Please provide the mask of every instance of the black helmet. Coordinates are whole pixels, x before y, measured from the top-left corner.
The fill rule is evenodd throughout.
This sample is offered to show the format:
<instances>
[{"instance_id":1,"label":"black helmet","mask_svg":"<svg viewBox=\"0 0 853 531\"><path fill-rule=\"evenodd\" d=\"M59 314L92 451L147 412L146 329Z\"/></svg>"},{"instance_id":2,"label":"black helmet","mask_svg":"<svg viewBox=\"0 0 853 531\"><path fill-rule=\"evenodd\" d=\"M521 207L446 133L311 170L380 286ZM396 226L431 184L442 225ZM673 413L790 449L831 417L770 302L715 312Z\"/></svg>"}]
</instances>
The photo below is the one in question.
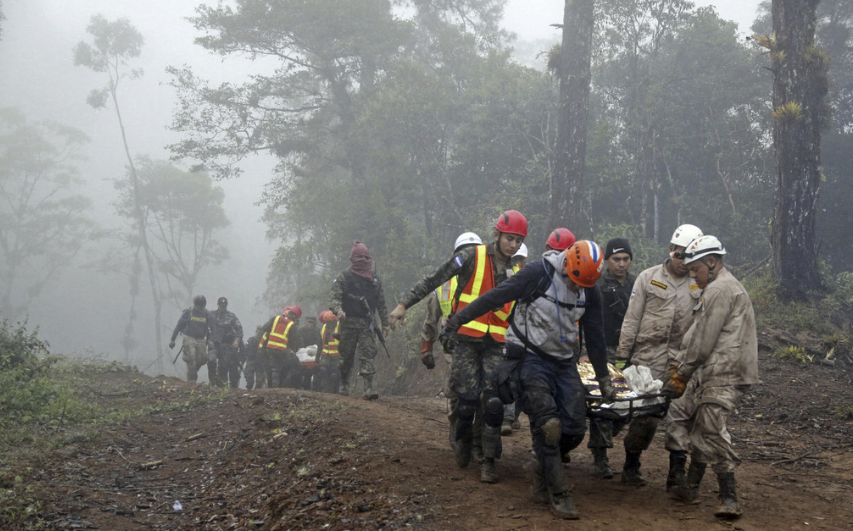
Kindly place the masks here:
<instances>
[{"instance_id":1,"label":"black helmet","mask_svg":"<svg viewBox=\"0 0 853 531\"><path fill-rule=\"evenodd\" d=\"M220 297L217 302L217 305L220 306L226 306L228 305L228 301L226 297Z\"/></svg>"},{"instance_id":2,"label":"black helmet","mask_svg":"<svg viewBox=\"0 0 853 531\"><path fill-rule=\"evenodd\" d=\"M206 307L206 299L204 295L196 295L193 299L193 304L197 307L202 308Z\"/></svg>"}]
</instances>

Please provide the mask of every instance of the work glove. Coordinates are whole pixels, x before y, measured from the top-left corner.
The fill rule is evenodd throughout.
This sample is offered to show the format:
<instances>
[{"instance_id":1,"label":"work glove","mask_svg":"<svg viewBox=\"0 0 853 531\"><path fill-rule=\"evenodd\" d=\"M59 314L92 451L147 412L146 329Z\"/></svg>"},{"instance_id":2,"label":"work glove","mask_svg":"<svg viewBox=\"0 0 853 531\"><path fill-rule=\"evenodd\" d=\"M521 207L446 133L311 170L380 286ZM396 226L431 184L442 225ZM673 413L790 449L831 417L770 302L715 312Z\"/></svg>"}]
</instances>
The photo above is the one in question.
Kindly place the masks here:
<instances>
[{"instance_id":1,"label":"work glove","mask_svg":"<svg viewBox=\"0 0 853 531\"><path fill-rule=\"evenodd\" d=\"M446 328L442 332L439 337L443 349L447 354L452 354L455 349L458 345L458 340L457 340L455 332L451 332Z\"/></svg>"},{"instance_id":2,"label":"work glove","mask_svg":"<svg viewBox=\"0 0 853 531\"><path fill-rule=\"evenodd\" d=\"M604 376L606 377L598 379L599 387L601 394L603 402L613 402L615 397L612 382L611 375Z\"/></svg>"},{"instance_id":3,"label":"work glove","mask_svg":"<svg viewBox=\"0 0 853 531\"><path fill-rule=\"evenodd\" d=\"M433 354L430 352L422 356L422 362L426 368L430 370L434 369L435 365L435 360Z\"/></svg>"},{"instance_id":4,"label":"work glove","mask_svg":"<svg viewBox=\"0 0 853 531\"><path fill-rule=\"evenodd\" d=\"M661 391L668 393L672 399L677 399L684 395L687 384L689 381L689 377L680 374L676 372L675 374L671 376Z\"/></svg>"},{"instance_id":5,"label":"work glove","mask_svg":"<svg viewBox=\"0 0 853 531\"><path fill-rule=\"evenodd\" d=\"M421 344L421 348L420 352L422 356L426 354L427 353L432 352L433 343L432 341L422 340Z\"/></svg>"},{"instance_id":6,"label":"work glove","mask_svg":"<svg viewBox=\"0 0 853 531\"><path fill-rule=\"evenodd\" d=\"M170 341L168 346L169 346L170 349L173 349L175 345L175 341L173 340L171 341Z\"/></svg>"},{"instance_id":7,"label":"work glove","mask_svg":"<svg viewBox=\"0 0 853 531\"><path fill-rule=\"evenodd\" d=\"M670 363L667 367L666 373L665 375L664 382L669 382L678 372L680 364L676 363Z\"/></svg>"}]
</instances>

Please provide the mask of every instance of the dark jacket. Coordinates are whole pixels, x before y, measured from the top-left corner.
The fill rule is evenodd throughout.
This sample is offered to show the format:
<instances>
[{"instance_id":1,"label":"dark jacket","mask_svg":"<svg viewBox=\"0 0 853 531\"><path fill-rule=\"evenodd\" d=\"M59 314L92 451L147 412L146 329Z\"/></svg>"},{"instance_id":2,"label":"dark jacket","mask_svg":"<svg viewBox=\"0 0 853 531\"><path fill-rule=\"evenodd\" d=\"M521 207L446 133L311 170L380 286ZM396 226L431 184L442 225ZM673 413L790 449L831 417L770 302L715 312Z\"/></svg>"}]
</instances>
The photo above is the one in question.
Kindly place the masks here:
<instances>
[{"instance_id":1,"label":"dark jacket","mask_svg":"<svg viewBox=\"0 0 853 531\"><path fill-rule=\"evenodd\" d=\"M330 292L330 304L329 309L336 314L341 310L345 311L346 317L341 323L341 328L367 328L370 324L373 315L378 314L380 322L376 324L388 327L388 314L382 282L374 272L373 281L347 270L341 273L334 281ZM362 301L366 301L367 307L365 305Z\"/></svg>"},{"instance_id":2,"label":"dark jacket","mask_svg":"<svg viewBox=\"0 0 853 531\"><path fill-rule=\"evenodd\" d=\"M611 275L609 269L605 268L604 272L597 283L602 295L605 342L608 347L618 347L622 324L627 310L636 276L628 273L625 280L621 283Z\"/></svg>"},{"instance_id":3,"label":"dark jacket","mask_svg":"<svg viewBox=\"0 0 853 531\"><path fill-rule=\"evenodd\" d=\"M211 317L211 313L205 309L194 306L185 310L180 317L171 337L171 341L175 341L179 333L198 339L202 339L214 336L216 332L216 325L214 321Z\"/></svg>"},{"instance_id":4,"label":"dark jacket","mask_svg":"<svg viewBox=\"0 0 853 531\"><path fill-rule=\"evenodd\" d=\"M582 329L590 359L597 376L605 377L608 373L602 318L601 295L597 287L583 288L575 295L562 280L560 264L551 263L565 256L561 253L553 253L542 260L528 264L505 282L482 295L451 318L446 325L446 332L453 333L464 323L476 318L494 308L511 301L516 301L510 320L510 330L507 334L507 343L521 343L528 351L558 359L568 359L574 356L574 347L578 339L578 328ZM524 317L537 314L537 319ZM578 325L573 322L577 315ZM556 289L558 296L553 296Z\"/></svg>"}]
</instances>

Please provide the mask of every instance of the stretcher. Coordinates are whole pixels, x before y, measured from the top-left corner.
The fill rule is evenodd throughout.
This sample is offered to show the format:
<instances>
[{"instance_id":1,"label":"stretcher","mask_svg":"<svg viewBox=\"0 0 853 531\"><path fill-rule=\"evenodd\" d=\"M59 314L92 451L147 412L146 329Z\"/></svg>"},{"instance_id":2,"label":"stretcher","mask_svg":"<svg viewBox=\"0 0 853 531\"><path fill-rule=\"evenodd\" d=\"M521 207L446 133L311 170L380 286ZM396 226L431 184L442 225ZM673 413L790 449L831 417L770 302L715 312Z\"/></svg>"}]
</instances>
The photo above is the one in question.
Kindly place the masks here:
<instances>
[{"instance_id":1,"label":"stretcher","mask_svg":"<svg viewBox=\"0 0 853 531\"><path fill-rule=\"evenodd\" d=\"M636 418L650 417L663 418L667 414L670 403L670 397L668 393L655 392L647 393L638 393L630 387L623 372L613 365L608 363L608 368L611 377L615 398L614 402L606 403L601 400L601 393L591 362L580 362L577 367L582 381L586 389L586 408L588 417L617 421L626 422Z\"/></svg>"}]
</instances>

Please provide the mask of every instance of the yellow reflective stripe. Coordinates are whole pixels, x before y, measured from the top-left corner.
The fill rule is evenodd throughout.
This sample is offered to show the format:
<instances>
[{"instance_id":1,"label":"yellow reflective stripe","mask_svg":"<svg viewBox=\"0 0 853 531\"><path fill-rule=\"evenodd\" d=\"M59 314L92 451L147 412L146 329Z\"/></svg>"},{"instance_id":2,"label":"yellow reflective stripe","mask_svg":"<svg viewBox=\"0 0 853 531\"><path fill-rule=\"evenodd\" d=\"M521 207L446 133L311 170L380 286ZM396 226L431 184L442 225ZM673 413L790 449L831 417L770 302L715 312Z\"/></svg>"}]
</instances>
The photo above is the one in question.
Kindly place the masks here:
<instances>
[{"instance_id":1,"label":"yellow reflective stripe","mask_svg":"<svg viewBox=\"0 0 853 531\"><path fill-rule=\"evenodd\" d=\"M485 275L486 265L485 261L486 257L486 245L481 245L476 247L476 263L477 265L474 278L474 282L470 294L462 293L460 297L460 302L470 303L474 301L479 295L482 288L483 280Z\"/></svg>"},{"instance_id":2,"label":"yellow reflective stripe","mask_svg":"<svg viewBox=\"0 0 853 531\"><path fill-rule=\"evenodd\" d=\"M281 316L277 316L275 320L266 345L269 348L283 350L287 348L288 344L288 335L290 330L294 323L293 321L288 322L284 330L281 334L276 333L275 330L280 321Z\"/></svg>"},{"instance_id":3,"label":"yellow reflective stripe","mask_svg":"<svg viewBox=\"0 0 853 531\"><path fill-rule=\"evenodd\" d=\"M494 334L505 335L507 331L506 327L497 326L493 324L491 325L477 321L471 321L459 327L461 329L466 328L480 332Z\"/></svg>"},{"instance_id":4,"label":"yellow reflective stripe","mask_svg":"<svg viewBox=\"0 0 853 531\"><path fill-rule=\"evenodd\" d=\"M452 312L453 296L457 290L458 284L457 277L453 277L438 288L436 290L442 315L442 319L446 322L446 318L448 318Z\"/></svg>"},{"instance_id":5,"label":"yellow reflective stripe","mask_svg":"<svg viewBox=\"0 0 853 531\"><path fill-rule=\"evenodd\" d=\"M323 346L322 353L329 355L335 355L339 354L338 348L339 340L332 335L329 341ZM321 337L324 338L326 337L326 329L329 323L325 323L321 330ZM339 322L336 322L335 327L333 334L338 333Z\"/></svg>"}]
</instances>

